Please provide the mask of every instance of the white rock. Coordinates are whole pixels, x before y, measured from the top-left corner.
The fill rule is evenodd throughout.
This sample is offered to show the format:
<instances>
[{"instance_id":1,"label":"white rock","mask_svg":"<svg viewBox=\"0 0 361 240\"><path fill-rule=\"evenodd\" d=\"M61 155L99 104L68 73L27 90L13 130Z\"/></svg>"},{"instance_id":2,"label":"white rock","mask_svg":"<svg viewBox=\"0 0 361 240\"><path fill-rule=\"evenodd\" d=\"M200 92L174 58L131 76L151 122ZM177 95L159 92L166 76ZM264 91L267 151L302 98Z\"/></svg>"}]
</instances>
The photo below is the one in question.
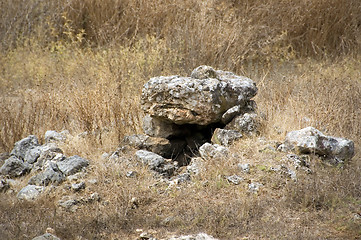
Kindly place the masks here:
<instances>
[{"instance_id":1,"label":"white rock","mask_svg":"<svg viewBox=\"0 0 361 240\"><path fill-rule=\"evenodd\" d=\"M27 185L27 186L20 190L18 194L17 193L17 198L23 200L32 201L37 199L43 191L44 191L45 187L32 185Z\"/></svg>"}]
</instances>

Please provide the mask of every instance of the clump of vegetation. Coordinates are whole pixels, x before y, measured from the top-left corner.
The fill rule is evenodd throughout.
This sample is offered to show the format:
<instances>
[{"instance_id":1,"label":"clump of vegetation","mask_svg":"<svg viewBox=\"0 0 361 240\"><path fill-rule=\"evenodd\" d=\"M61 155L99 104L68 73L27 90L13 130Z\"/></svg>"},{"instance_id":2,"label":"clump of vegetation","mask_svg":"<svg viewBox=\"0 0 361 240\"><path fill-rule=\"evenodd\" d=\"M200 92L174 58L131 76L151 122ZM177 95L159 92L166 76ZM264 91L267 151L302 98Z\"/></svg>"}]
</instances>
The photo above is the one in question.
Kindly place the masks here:
<instances>
[{"instance_id":1,"label":"clump of vegetation","mask_svg":"<svg viewBox=\"0 0 361 240\"><path fill-rule=\"evenodd\" d=\"M79 209L76 213L62 212L54 204L61 196L60 190L36 203L24 203L17 200L14 194L6 193L0 199L0 239L27 239L43 233L47 227L53 228L61 239L133 239L136 228L153 229L162 237L170 233L193 233L203 231L221 239L254 238L274 239L283 238L298 239L323 238L350 239L361 237L360 222L352 217L359 209L361 198L361 167L359 150L361 130L361 63L360 58L361 4L358 0L336 1L329 0L315 1L305 0L292 4L288 1L245 1L222 0L203 1L187 0L183 1L107 0L65 1L17 0L0 2L0 152L10 152L15 142L31 134L43 136L46 130L68 130L74 135L88 131L88 138L70 142L63 146L68 155L77 154L91 159L91 174L99 180L92 190L99 193L104 200ZM327 134L345 137L355 141L356 157L342 169L325 166L317 158L313 159L314 174L300 177L297 183L255 167L247 180L264 182L265 188L258 194L249 194L244 186L233 186L220 176L234 173L237 162L242 161L266 168L282 158L282 153L260 152L256 136L235 144L231 150L241 158L230 158L220 162L209 162L205 173L194 179L194 185L166 190L162 186L150 187L156 181L147 170L139 167L139 177L134 179L125 177L120 171L124 167L119 163L104 162L100 157L103 152L114 151L125 134L141 133L142 114L139 103L142 86L150 77L175 74L188 75L193 68L205 64L249 77L257 83L259 92L255 99L264 120L261 134L264 138L282 141L287 132L312 125ZM128 204L134 196L139 200L138 208L133 208Z\"/></svg>"}]
</instances>

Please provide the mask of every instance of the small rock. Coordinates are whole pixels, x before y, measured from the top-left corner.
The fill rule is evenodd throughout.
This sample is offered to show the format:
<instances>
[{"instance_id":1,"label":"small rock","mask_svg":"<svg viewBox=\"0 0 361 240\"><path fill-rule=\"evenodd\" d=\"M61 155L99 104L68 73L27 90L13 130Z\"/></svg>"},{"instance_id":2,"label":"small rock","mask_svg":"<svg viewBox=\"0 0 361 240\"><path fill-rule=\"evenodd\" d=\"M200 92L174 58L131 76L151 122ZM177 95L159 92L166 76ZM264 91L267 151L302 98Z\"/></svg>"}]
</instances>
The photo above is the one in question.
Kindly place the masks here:
<instances>
[{"instance_id":1,"label":"small rock","mask_svg":"<svg viewBox=\"0 0 361 240\"><path fill-rule=\"evenodd\" d=\"M219 240L211 236L204 233L200 233L196 235L186 235L175 237L175 236L168 239L169 240Z\"/></svg>"},{"instance_id":2,"label":"small rock","mask_svg":"<svg viewBox=\"0 0 361 240\"><path fill-rule=\"evenodd\" d=\"M66 136L61 133L55 132L57 131L50 130L48 131L46 131L44 139L45 143L54 142L62 142L66 140Z\"/></svg>"},{"instance_id":3,"label":"small rock","mask_svg":"<svg viewBox=\"0 0 361 240\"><path fill-rule=\"evenodd\" d=\"M254 113L250 112L251 113L245 113L242 115L235 117L230 123L226 125L226 129L235 130L239 132L252 135L253 134L257 132L259 124L257 117L257 114L253 112Z\"/></svg>"},{"instance_id":4,"label":"small rock","mask_svg":"<svg viewBox=\"0 0 361 240\"><path fill-rule=\"evenodd\" d=\"M297 155L293 154L289 154L286 156L287 160L288 160L293 163L296 169L300 168L301 167L309 167L309 162L306 161L307 157L301 157Z\"/></svg>"},{"instance_id":5,"label":"small rock","mask_svg":"<svg viewBox=\"0 0 361 240\"><path fill-rule=\"evenodd\" d=\"M96 179L88 179L87 181L88 183L93 185L98 183L98 180Z\"/></svg>"},{"instance_id":6,"label":"small rock","mask_svg":"<svg viewBox=\"0 0 361 240\"><path fill-rule=\"evenodd\" d=\"M152 234L147 232L144 232L140 234L139 239L140 240L156 240L158 239L154 238Z\"/></svg>"},{"instance_id":7,"label":"small rock","mask_svg":"<svg viewBox=\"0 0 361 240\"><path fill-rule=\"evenodd\" d=\"M146 135L140 134L135 134L137 135L126 136L124 139L124 143L135 148L140 149L146 150L160 155L164 157L169 158L173 155L177 155L184 147L185 146L185 142L175 141L171 141L165 138L155 137L151 137Z\"/></svg>"},{"instance_id":8,"label":"small rock","mask_svg":"<svg viewBox=\"0 0 361 240\"><path fill-rule=\"evenodd\" d=\"M236 175L231 175L233 176L228 176L226 177L227 181L236 185L238 185L244 180L243 178Z\"/></svg>"},{"instance_id":9,"label":"small rock","mask_svg":"<svg viewBox=\"0 0 361 240\"><path fill-rule=\"evenodd\" d=\"M217 77L217 73L216 72L212 67L204 65L201 65L193 70L191 74L191 77L196 79L200 79L215 78Z\"/></svg>"},{"instance_id":10,"label":"small rock","mask_svg":"<svg viewBox=\"0 0 361 240\"><path fill-rule=\"evenodd\" d=\"M199 157L195 157L197 158L192 158L189 165L187 167L187 172L194 175L198 175L204 168L204 164L205 164L203 159Z\"/></svg>"},{"instance_id":11,"label":"small rock","mask_svg":"<svg viewBox=\"0 0 361 240\"><path fill-rule=\"evenodd\" d=\"M96 192L92 193L88 198L88 202L93 202L100 201L101 198L100 197L98 193Z\"/></svg>"},{"instance_id":12,"label":"small rock","mask_svg":"<svg viewBox=\"0 0 361 240\"><path fill-rule=\"evenodd\" d=\"M250 173L250 164L246 163L247 164L242 164L240 163L237 165L240 170L246 173Z\"/></svg>"},{"instance_id":13,"label":"small rock","mask_svg":"<svg viewBox=\"0 0 361 240\"><path fill-rule=\"evenodd\" d=\"M174 124L175 123L164 121L160 119L152 117L148 114L144 117L143 122L143 129L145 134L149 136L154 137L167 138L171 136L178 136L182 135L182 126Z\"/></svg>"},{"instance_id":14,"label":"small rock","mask_svg":"<svg viewBox=\"0 0 361 240\"><path fill-rule=\"evenodd\" d=\"M179 184L183 183L188 182L191 180L191 177L189 173L185 173L178 175L173 178L172 180L176 180L176 183Z\"/></svg>"},{"instance_id":15,"label":"small rock","mask_svg":"<svg viewBox=\"0 0 361 240\"><path fill-rule=\"evenodd\" d=\"M58 167L60 170L62 172L67 176L74 174L78 172L89 165L89 164L88 160L87 160L76 155L65 159L62 161L57 162Z\"/></svg>"},{"instance_id":16,"label":"small rock","mask_svg":"<svg viewBox=\"0 0 361 240\"><path fill-rule=\"evenodd\" d=\"M73 212L75 212L77 210L77 206L76 206L79 202L79 201L75 199L68 196L67 196L62 199L58 201L59 206L65 208L63 209L69 210Z\"/></svg>"},{"instance_id":17,"label":"small rock","mask_svg":"<svg viewBox=\"0 0 361 240\"><path fill-rule=\"evenodd\" d=\"M228 156L229 152L229 151L226 147L216 144L205 143L199 148L199 152L201 156L203 159L216 158L223 158Z\"/></svg>"},{"instance_id":18,"label":"small rock","mask_svg":"<svg viewBox=\"0 0 361 240\"><path fill-rule=\"evenodd\" d=\"M221 122L224 124L227 124L232 121L232 119L238 115L242 112L242 107L238 105L236 106L235 106L227 110L222 116Z\"/></svg>"},{"instance_id":19,"label":"small rock","mask_svg":"<svg viewBox=\"0 0 361 240\"><path fill-rule=\"evenodd\" d=\"M132 178L136 177L138 173L135 171L130 171L126 172L126 177L131 178Z\"/></svg>"},{"instance_id":20,"label":"small rock","mask_svg":"<svg viewBox=\"0 0 361 240\"><path fill-rule=\"evenodd\" d=\"M8 182L4 179L0 179L0 193L5 192L10 188L10 186Z\"/></svg>"},{"instance_id":21,"label":"small rock","mask_svg":"<svg viewBox=\"0 0 361 240\"><path fill-rule=\"evenodd\" d=\"M248 186L248 190L253 193L258 193L258 192L261 186L262 188L263 184L256 182L252 182L254 183L250 183Z\"/></svg>"},{"instance_id":22,"label":"small rock","mask_svg":"<svg viewBox=\"0 0 361 240\"><path fill-rule=\"evenodd\" d=\"M234 130L230 130L224 129L216 128L214 132L211 140L213 144L217 144L225 146L228 146L238 139L242 138L242 134L239 132Z\"/></svg>"},{"instance_id":23,"label":"small rock","mask_svg":"<svg viewBox=\"0 0 361 240\"><path fill-rule=\"evenodd\" d=\"M142 162L144 164L148 166L149 166L150 169L155 170L162 165L165 161L165 159L161 156L152 152L151 152L144 150L138 150L135 154L138 160Z\"/></svg>"},{"instance_id":24,"label":"small rock","mask_svg":"<svg viewBox=\"0 0 361 240\"><path fill-rule=\"evenodd\" d=\"M46 233L40 236L38 236L32 239L33 240L60 240L60 238L59 238L54 235L50 233Z\"/></svg>"},{"instance_id":25,"label":"small rock","mask_svg":"<svg viewBox=\"0 0 361 240\"><path fill-rule=\"evenodd\" d=\"M79 183L75 183L71 185L71 187L75 192L80 191L80 190L85 189L85 182L81 182Z\"/></svg>"},{"instance_id":26,"label":"small rock","mask_svg":"<svg viewBox=\"0 0 361 240\"><path fill-rule=\"evenodd\" d=\"M44 191L45 187L33 185L27 185L27 186L20 190L17 196L18 199L32 201L37 199L43 191Z\"/></svg>"}]
</instances>

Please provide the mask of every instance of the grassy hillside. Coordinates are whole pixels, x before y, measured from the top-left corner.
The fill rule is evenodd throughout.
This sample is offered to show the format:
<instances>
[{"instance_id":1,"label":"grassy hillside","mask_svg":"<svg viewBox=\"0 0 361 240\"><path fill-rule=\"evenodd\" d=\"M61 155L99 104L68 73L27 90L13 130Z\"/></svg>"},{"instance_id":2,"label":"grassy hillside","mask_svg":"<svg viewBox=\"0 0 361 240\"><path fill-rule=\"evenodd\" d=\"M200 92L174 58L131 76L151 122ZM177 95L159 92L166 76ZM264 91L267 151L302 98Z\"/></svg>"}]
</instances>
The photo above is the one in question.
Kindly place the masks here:
<instances>
[{"instance_id":1,"label":"grassy hillside","mask_svg":"<svg viewBox=\"0 0 361 240\"><path fill-rule=\"evenodd\" d=\"M15 142L31 134L42 137L46 130L69 130L73 136L85 131L92 133L87 138L69 141L62 147L67 155L76 154L91 159L91 173L100 182L94 188L108 204L96 203L75 213L58 212L53 202L63 194L58 190L38 203L20 203L13 194L3 194L0 198L0 227L5 226L4 237L11 239L27 239L43 233L47 227L53 227L61 239L133 239L135 228L155 229L161 237L171 232L183 233L204 231L222 239L353 239L361 237L360 222L353 219L352 214L360 211L361 197L361 166L359 148L361 141L361 2L357 0L338 1L330 0L305 0L299 1L277 0L211 0L207 1L143 0L82 0L60 1L22 0L0 1L0 152L11 151ZM240 159L232 158L220 162L210 162L206 173L198 177L194 185L164 193L149 188L155 181L146 169L138 169L142 174L136 181L122 176L122 163L106 163L100 157L103 152L114 151L126 134L141 133L142 112L139 103L142 86L150 77L170 74L189 75L193 68L203 64L249 77L257 83L259 91L255 99L264 117L261 134L264 139L282 141L287 132L308 126L314 126L326 134L349 138L355 142L356 156L343 170L325 166L315 157L313 165L316 173L293 183L263 170L284 157L281 153L266 153L257 151L262 147L256 137L240 141L232 147L232 151L254 166L250 179L267 183L265 191L258 195L250 195L241 187L230 186L219 176L234 173L234 167ZM141 200L141 208L129 209L129 200L135 196ZM168 217L175 217L169 223L161 222Z\"/></svg>"}]
</instances>

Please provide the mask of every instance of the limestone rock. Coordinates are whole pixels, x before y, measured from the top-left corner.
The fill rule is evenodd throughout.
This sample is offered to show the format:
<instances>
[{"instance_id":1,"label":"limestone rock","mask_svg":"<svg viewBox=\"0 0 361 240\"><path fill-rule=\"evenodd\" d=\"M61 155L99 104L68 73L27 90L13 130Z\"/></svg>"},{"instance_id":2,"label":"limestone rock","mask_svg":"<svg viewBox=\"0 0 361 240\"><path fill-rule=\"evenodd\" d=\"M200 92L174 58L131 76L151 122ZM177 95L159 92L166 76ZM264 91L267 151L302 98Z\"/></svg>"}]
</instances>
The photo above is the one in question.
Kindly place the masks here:
<instances>
[{"instance_id":1,"label":"limestone rock","mask_svg":"<svg viewBox=\"0 0 361 240\"><path fill-rule=\"evenodd\" d=\"M240 114L242 110L241 106L237 105L238 106L235 106L227 110L222 116L221 121L223 124L227 124L236 116Z\"/></svg>"},{"instance_id":2,"label":"limestone rock","mask_svg":"<svg viewBox=\"0 0 361 240\"><path fill-rule=\"evenodd\" d=\"M194 157L196 158L192 158L188 166L187 167L187 172L194 175L198 175L204 168L205 163L203 159L199 157Z\"/></svg>"},{"instance_id":3,"label":"limestone rock","mask_svg":"<svg viewBox=\"0 0 361 240\"><path fill-rule=\"evenodd\" d=\"M215 70L212 67L204 65L201 65L193 70L191 74L191 77L197 79L217 78L217 74Z\"/></svg>"},{"instance_id":4,"label":"limestone rock","mask_svg":"<svg viewBox=\"0 0 361 240\"><path fill-rule=\"evenodd\" d=\"M214 238L211 236L204 233L200 233L196 235L185 235L176 237L176 236L170 238L167 240L216 240L218 239Z\"/></svg>"},{"instance_id":5,"label":"limestone rock","mask_svg":"<svg viewBox=\"0 0 361 240\"><path fill-rule=\"evenodd\" d=\"M227 176L226 178L228 182L233 184L235 185L239 185L244 179L241 177L237 175L233 175L231 176Z\"/></svg>"},{"instance_id":6,"label":"limestone rock","mask_svg":"<svg viewBox=\"0 0 361 240\"><path fill-rule=\"evenodd\" d=\"M227 123L226 129L234 130L238 131L242 133L248 134L252 134L256 132L257 132L259 123L258 122L257 118L257 114L253 112L248 112L236 117L228 124Z\"/></svg>"},{"instance_id":7,"label":"limestone rock","mask_svg":"<svg viewBox=\"0 0 361 240\"><path fill-rule=\"evenodd\" d=\"M246 173L250 173L250 164L248 163L244 163L246 164L239 163L238 165L237 163L237 166L242 172Z\"/></svg>"},{"instance_id":8,"label":"limestone rock","mask_svg":"<svg viewBox=\"0 0 361 240\"><path fill-rule=\"evenodd\" d=\"M83 169L83 168L88 166L89 164L88 160L85 159L80 157L81 156L74 155L76 156L69 157L61 161L58 161L57 164L60 171L66 176L68 176L76 173Z\"/></svg>"},{"instance_id":9,"label":"limestone rock","mask_svg":"<svg viewBox=\"0 0 361 240\"><path fill-rule=\"evenodd\" d=\"M10 154L11 155L15 156L20 159L23 160L25 159L26 152L33 148L40 145L36 136L32 135L31 135L27 137L15 143L15 144L14 148Z\"/></svg>"},{"instance_id":10,"label":"limestone rock","mask_svg":"<svg viewBox=\"0 0 361 240\"><path fill-rule=\"evenodd\" d=\"M170 177L178 167L177 162L173 162L164 158L161 156L152 152L151 152L144 150L138 150L135 154L137 159L141 162L146 165L152 170L166 177Z\"/></svg>"},{"instance_id":11,"label":"limestone rock","mask_svg":"<svg viewBox=\"0 0 361 240\"><path fill-rule=\"evenodd\" d=\"M0 179L0 193L5 192L10 188L10 186L8 182L4 179Z\"/></svg>"},{"instance_id":12,"label":"limestone rock","mask_svg":"<svg viewBox=\"0 0 361 240\"><path fill-rule=\"evenodd\" d=\"M263 184L257 182L253 182L248 185L248 190L253 193L258 193L258 192L261 186L262 188Z\"/></svg>"},{"instance_id":13,"label":"limestone rock","mask_svg":"<svg viewBox=\"0 0 361 240\"><path fill-rule=\"evenodd\" d=\"M61 142L66 140L66 136L64 134L56 132L57 131L50 130L48 131L46 131L44 139L45 141L45 143L56 142Z\"/></svg>"},{"instance_id":14,"label":"limestone rock","mask_svg":"<svg viewBox=\"0 0 361 240\"><path fill-rule=\"evenodd\" d=\"M50 233L46 233L40 236L38 236L32 239L33 240L61 240L61 239Z\"/></svg>"},{"instance_id":15,"label":"limestone rock","mask_svg":"<svg viewBox=\"0 0 361 240\"><path fill-rule=\"evenodd\" d=\"M314 153L319 155L327 159L334 164L340 163L344 161L349 160L354 156L354 145L353 141L343 138L334 137L325 135L318 130L312 127L308 127L303 129L295 131L289 132L286 136L284 146L287 150L292 150L299 154L305 154Z\"/></svg>"},{"instance_id":16,"label":"limestone rock","mask_svg":"<svg viewBox=\"0 0 361 240\"><path fill-rule=\"evenodd\" d=\"M215 158L223 158L228 156L229 152L229 151L226 147L216 144L204 143L199 149L200 156L204 159Z\"/></svg>"},{"instance_id":17,"label":"limestone rock","mask_svg":"<svg viewBox=\"0 0 361 240\"><path fill-rule=\"evenodd\" d=\"M257 108L256 102L252 100L249 100L246 104L245 106L235 106L227 110L222 116L221 121L223 124L227 124L231 122L236 116L242 115L245 113L255 113Z\"/></svg>"},{"instance_id":18,"label":"limestone rock","mask_svg":"<svg viewBox=\"0 0 361 240\"><path fill-rule=\"evenodd\" d=\"M50 183L59 184L65 180L65 178L63 174L59 169L56 163L54 162L50 162L46 165L48 165L45 169L45 170L32 177L29 181L28 184L42 186L46 186L50 184Z\"/></svg>"},{"instance_id":19,"label":"limestone rock","mask_svg":"<svg viewBox=\"0 0 361 240\"><path fill-rule=\"evenodd\" d=\"M27 200L29 201L36 200L44 190L45 188L45 187L33 185L27 185L27 186L21 189L17 195L17 198L23 200Z\"/></svg>"},{"instance_id":20,"label":"limestone rock","mask_svg":"<svg viewBox=\"0 0 361 240\"><path fill-rule=\"evenodd\" d=\"M244 107L248 100L255 96L257 92L256 84L249 78L238 76L230 72L219 71L213 71L209 67L208 70L200 71L203 73L192 73L192 77L169 76L164 78L164 76L152 78L143 87L141 102L144 111L154 117L178 124L191 124L206 125L220 121L224 113L230 108L237 105Z\"/></svg>"},{"instance_id":21,"label":"limestone rock","mask_svg":"<svg viewBox=\"0 0 361 240\"><path fill-rule=\"evenodd\" d=\"M154 170L161 166L161 165L165 163L165 159L161 156L152 152L144 150L138 150L135 154L138 160L142 162L144 164L148 166L149 166L150 169Z\"/></svg>"},{"instance_id":22,"label":"limestone rock","mask_svg":"<svg viewBox=\"0 0 361 240\"><path fill-rule=\"evenodd\" d=\"M0 174L9 176L10 177L17 177L23 175L27 173L31 170L31 165L27 163L15 156L10 156L12 157L8 158L0 169Z\"/></svg>"},{"instance_id":23,"label":"limestone rock","mask_svg":"<svg viewBox=\"0 0 361 240\"><path fill-rule=\"evenodd\" d=\"M214 132L211 140L213 144L217 144L225 146L228 146L234 142L234 141L239 139L242 138L242 134L239 132L234 130L230 130L217 128Z\"/></svg>"},{"instance_id":24,"label":"limestone rock","mask_svg":"<svg viewBox=\"0 0 361 240\"><path fill-rule=\"evenodd\" d=\"M167 138L171 136L177 136L182 135L182 127L171 122L169 122L156 118L152 117L148 114L144 117L143 122L143 129L145 134L149 136L154 137Z\"/></svg>"},{"instance_id":25,"label":"limestone rock","mask_svg":"<svg viewBox=\"0 0 361 240\"><path fill-rule=\"evenodd\" d=\"M183 149L185 145L185 141L177 140L169 140L165 138L156 137L152 137L145 135L141 134L137 134L135 135L127 136L124 138L124 142L130 146L131 146L138 149L144 149L155 153L167 158L169 158L178 154Z\"/></svg>"}]
</instances>

